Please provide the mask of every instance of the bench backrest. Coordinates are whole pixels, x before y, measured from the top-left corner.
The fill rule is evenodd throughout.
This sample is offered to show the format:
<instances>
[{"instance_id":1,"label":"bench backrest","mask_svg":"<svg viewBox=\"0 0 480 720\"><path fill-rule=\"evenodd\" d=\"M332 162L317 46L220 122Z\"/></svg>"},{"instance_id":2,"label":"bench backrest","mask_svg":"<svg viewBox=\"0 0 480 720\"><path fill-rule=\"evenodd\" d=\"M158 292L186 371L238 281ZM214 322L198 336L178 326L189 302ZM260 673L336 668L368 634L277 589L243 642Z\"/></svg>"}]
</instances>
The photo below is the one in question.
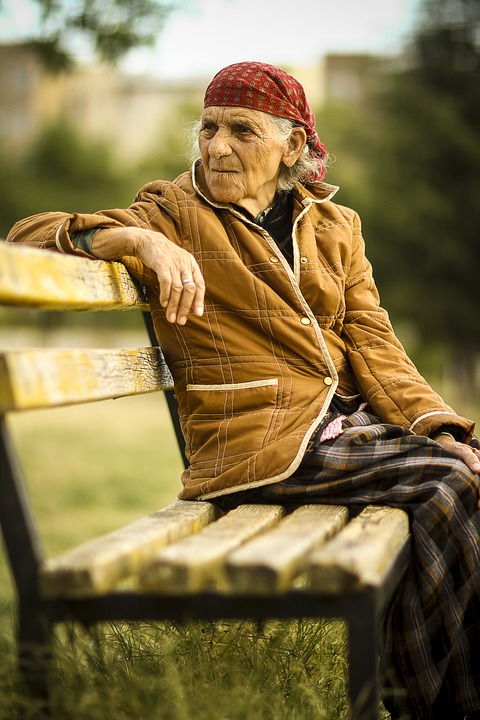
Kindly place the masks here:
<instances>
[{"instance_id":1,"label":"bench backrest","mask_svg":"<svg viewBox=\"0 0 480 720\"><path fill-rule=\"evenodd\" d=\"M20 595L33 591L38 579L38 571L43 559L43 553L26 498L21 470L8 432L5 415L10 412L74 404L165 390L182 453L183 441L178 427L171 375L159 347L88 349L2 349L0 340L0 521L13 574ZM117 311L134 310L143 312L152 345L156 345L144 288L131 278L123 265L63 255L27 247L10 245L0 241L0 305L54 311Z\"/></svg>"}]
</instances>

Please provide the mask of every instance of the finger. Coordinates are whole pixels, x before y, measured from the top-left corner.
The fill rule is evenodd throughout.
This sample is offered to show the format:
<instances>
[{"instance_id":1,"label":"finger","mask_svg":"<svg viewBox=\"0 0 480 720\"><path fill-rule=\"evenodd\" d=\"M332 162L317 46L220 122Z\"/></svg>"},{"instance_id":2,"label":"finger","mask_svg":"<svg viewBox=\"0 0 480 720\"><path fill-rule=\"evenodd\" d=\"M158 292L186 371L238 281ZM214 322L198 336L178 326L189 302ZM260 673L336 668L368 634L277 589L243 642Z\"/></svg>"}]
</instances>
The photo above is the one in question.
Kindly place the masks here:
<instances>
[{"instance_id":1,"label":"finger","mask_svg":"<svg viewBox=\"0 0 480 720\"><path fill-rule=\"evenodd\" d=\"M182 272L175 269L166 272L159 273L160 295L160 301L162 306L166 308L167 319L171 322L176 322L178 309L180 305L182 296L185 294L183 306L188 310L191 304L187 302L189 296L193 299L195 285L192 277L186 272Z\"/></svg>"},{"instance_id":2,"label":"finger","mask_svg":"<svg viewBox=\"0 0 480 720\"><path fill-rule=\"evenodd\" d=\"M157 273L160 289L160 303L166 310L167 319L171 322L175 322L176 318L176 310L178 306L179 299L183 289L182 282L177 272L174 279L171 271L162 269L162 271Z\"/></svg>"},{"instance_id":3,"label":"finger","mask_svg":"<svg viewBox=\"0 0 480 720\"><path fill-rule=\"evenodd\" d=\"M465 463L471 471L477 474L480 473L480 459L478 451L475 450L469 446L462 443L456 443L454 451Z\"/></svg>"},{"instance_id":4,"label":"finger","mask_svg":"<svg viewBox=\"0 0 480 720\"><path fill-rule=\"evenodd\" d=\"M196 293L196 287L195 282L192 277L183 278L183 287L177 309L176 322L181 325L187 323L188 315L193 305Z\"/></svg>"},{"instance_id":5,"label":"finger","mask_svg":"<svg viewBox=\"0 0 480 720\"><path fill-rule=\"evenodd\" d=\"M470 466L473 472L480 474L480 451L473 449L473 461L471 461L471 465Z\"/></svg>"},{"instance_id":6,"label":"finger","mask_svg":"<svg viewBox=\"0 0 480 720\"><path fill-rule=\"evenodd\" d=\"M441 435L437 437L437 442L440 444L447 450L462 460L473 473L480 474L480 451L467 444L457 441L445 435Z\"/></svg>"},{"instance_id":7,"label":"finger","mask_svg":"<svg viewBox=\"0 0 480 720\"><path fill-rule=\"evenodd\" d=\"M198 266L194 270L193 277L195 284L195 295L193 299L193 310L196 315L200 317L203 315L204 311L205 289L205 283L202 274Z\"/></svg>"},{"instance_id":8,"label":"finger","mask_svg":"<svg viewBox=\"0 0 480 720\"><path fill-rule=\"evenodd\" d=\"M168 322L175 322L181 325L185 324L188 318L188 314L192 309L197 316L203 315L204 282L201 276L196 282L192 275L187 273L194 271L184 271L180 276L180 281L175 276L170 285L170 292L167 303L166 310L166 314Z\"/></svg>"},{"instance_id":9,"label":"finger","mask_svg":"<svg viewBox=\"0 0 480 720\"><path fill-rule=\"evenodd\" d=\"M155 269L159 282L160 292L159 296L161 305L165 308L166 316L169 322L185 323L191 310L198 316L203 315L204 305L205 285L202 274L194 257L182 250L179 254L177 248L177 254L170 257L167 263L163 257L163 262L155 263Z\"/></svg>"},{"instance_id":10,"label":"finger","mask_svg":"<svg viewBox=\"0 0 480 720\"><path fill-rule=\"evenodd\" d=\"M193 257L191 271L185 271L182 275L182 281L183 287L177 310L176 322L182 325L186 323L190 311L200 318L203 315L204 307L205 283L201 272L196 262Z\"/></svg>"},{"instance_id":11,"label":"finger","mask_svg":"<svg viewBox=\"0 0 480 720\"><path fill-rule=\"evenodd\" d=\"M480 473L480 455L479 451L470 446L463 443L455 443L454 451L465 463L474 473Z\"/></svg>"},{"instance_id":12,"label":"finger","mask_svg":"<svg viewBox=\"0 0 480 720\"><path fill-rule=\"evenodd\" d=\"M166 316L168 321L172 323L178 322L178 312L180 303L184 290L183 282L179 278L175 277L171 282L170 287L170 291L166 307Z\"/></svg>"}]
</instances>

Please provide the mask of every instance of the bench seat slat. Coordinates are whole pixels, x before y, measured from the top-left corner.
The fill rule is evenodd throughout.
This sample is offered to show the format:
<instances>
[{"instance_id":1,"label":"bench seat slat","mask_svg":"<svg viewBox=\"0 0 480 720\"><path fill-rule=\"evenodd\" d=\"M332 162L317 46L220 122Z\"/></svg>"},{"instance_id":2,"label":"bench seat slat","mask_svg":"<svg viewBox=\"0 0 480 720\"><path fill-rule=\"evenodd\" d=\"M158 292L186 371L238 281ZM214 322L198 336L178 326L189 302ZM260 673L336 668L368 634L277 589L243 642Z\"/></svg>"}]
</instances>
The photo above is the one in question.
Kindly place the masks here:
<instances>
[{"instance_id":1,"label":"bench seat slat","mask_svg":"<svg viewBox=\"0 0 480 720\"><path fill-rule=\"evenodd\" d=\"M230 551L249 538L264 531L279 521L285 511L281 506L271 505L241 505L205 528L194 537L187 537L180 541L165 548L158 553L153 563L141 574L140 583L142 590L172 593L199 591L212 581L221 586L224 580L221 570L223 560Z\"/></svg>"},{"instance_id":2,"label":"bench seat slat","mask_svg":"<svg viewBox=\"0 0 480 720\"><path fill-rule=\"evenodd\" d=\"M204 526L215 519L216 513L215 507L211 503L183 501L179 500L164 508L116 531L85 543L58 557L47 559L44 563L40 573L40 591L47 597L89 597L103 595L119 581L137 573L151 560L159 549L183 536L198 532Z\"/></svg>"},{"instance_id":3,"label":"bench seat slat","mask_svg":"<svg viewBox=\"0 0 480 720\"><path fill-rule=\"evenodd\" d=\"M121 263L86 259L43 250L0 242L0 304L59 310L106 310L149 309L137 283L131 278L126 269Z\"/></svg>"},{"instance_id":4,"label":"bench seat slat","mask_svg":"<svg viewBox=\"0 0 480 720\"><path fill-rule=\"evenodd\" d=\"M312 591L336 594L362 587L380 587L393 563L407 541L409 533L408 515L402 510L388 507L368 506L339 533L331 540L314 552L309 560L308 569Z\"/></svg>"},{"instance_id":5,"label":"bench seat slat","mask_svg":"<svg viewBox=\"0 0 480 720\"><path fill-rule=\"evenodd\" d=\"M306 505L299 508L285 518L276 526L264 534L243 545L229 556L226 563L226 572L229 592L260 594L278 593L287 590L293 580L304 568L310 551L324 542L341 529L348 520L348 512L345 507L316 505Z\"/></svg>"},{"instance_id":6,"label":"bench seat slat","mask_svg":"<svg viewBox=\"0 0 480 720\"><path fill-rule=\"evenodd\" d=\"M158 348L142 348L105 350L101 349L82 350L66 349L36 350L14 350L0 353L0 411L22 410L80 403L167 389L173 386L171 375Z\"/></svg>"}]
</instances>

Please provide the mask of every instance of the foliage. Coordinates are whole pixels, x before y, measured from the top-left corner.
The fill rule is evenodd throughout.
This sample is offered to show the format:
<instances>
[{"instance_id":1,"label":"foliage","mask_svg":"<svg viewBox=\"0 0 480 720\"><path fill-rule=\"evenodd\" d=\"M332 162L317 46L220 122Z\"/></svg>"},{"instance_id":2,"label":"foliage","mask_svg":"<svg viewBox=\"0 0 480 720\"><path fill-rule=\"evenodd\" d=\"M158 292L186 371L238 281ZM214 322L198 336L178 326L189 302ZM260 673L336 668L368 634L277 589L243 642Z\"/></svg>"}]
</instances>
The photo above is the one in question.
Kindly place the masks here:
<instances>
[{"instance_id":1,"label":"foliage","mask_svg":"<svg viewBox=\"0 0 480 720\"><path fill-rule=\"evenodd\" d=\"M3 170L0 176L0 236L5 236L15 221L29 215L58 208L68 212L93 212L102 208L125 206L130 203L137 189L128 169L119 167L114 158L112 148L105 142L84 137L78 129L62 121L42 130L36 141L23 158L14 162L7 152L3 153Z\"/></svg>"},{"instance_id":2,"label":"foliage","mask_svg":"<svg viewBox=\"0 0 480 720\"><path fill-rule=\"evenodd\" d=\"M187 101L178 104L171 116L162 123L162 127L158 128L158 138L153 138L152 149L139 162L134 170L134 174L138 181L138 188L145 183L159 178L167 180L173 180L188 169L190 165L189 149L191 128L193 124L201 115L202 107L193 101Z\"/></svg>"},{"instance_id":3,"label":"foliage","mask_svg":"<svg viewBox=\"0 0 480 720\"><path fill-rule=\"evenodd\" d=\"M115 157L115 148L106 140L93 139L82 132L80 128L62 120L41 130L36 140L23 157L13 160L5 147L3 154L3 165L0 177L0 237L4 237L16 221L36 213L59 209L68 212L90 212L113 207L127 207L143 184L159 178L172 180L189 167L189 159L185 151L188 141L187 135L192 122L200 116L201 108L189 101L178 106L170 118L164 121L158 131L158 139L152 139L151 145L153 149L144 157L131 164L126 164Z\"/></svg>"},{"instance_id":4,"label":"foliage","mask_svg":"<svg viewBox=\"0 0 480 720\"><path fill-rule=\"evenodd\" d=\"M480 127L478 123L478 108L480 104L480 47L476 33L480 27L479 5L469 0L428 0L425 4L425 19L411 46L411 67L397 77L384 105L391 130L390 136L395 154L397 176L394 187L403 194L404 222L397 228L397 237L404 235L401 263L408 272L416 307L421 309L417 319L422 336L432 343L447 335L450 344L465 361L480 351L480 336L472 331L480 309L477 273L473 262L478 244L480 176ZM383 187L393 186L392 179L384 173L378 178ZM403 229L409 225L411 229L406 234Z\"/></svg>"},{"instance_id":5,"label":"foliage","mask_svg":"<svg viewBox=\"0 0 480 720\"><path fill-rule=\"evenodd\" d=\"M78 41L87 42L100 60L115 63L130 50L139 46L153 45L172 6L165 0L78 0L31 0L38 4L41 10L41 23L38 33L30 39L30 43L49 70L56 72L69 69L74 63L74 53L72 49Z\"/></svg>"},{"instance_id":6,"label":"foliage","mask_svg":"<svg viewBox=\"0 0 480 720\"><path fill-rule=\"evenodd\" d=\"M430 347L448 346L458 376L463 370L466 381L472 385L480 346L480 337L474 330L480 309L477 268L473 260L477 254L480 219L480 126L477 119L480 102L480 46L478 42L480 6L476 0L425 0L423 17L400 64L379 78L378 91L345 110L333 109L334 115L329 119L325 110L319 117L325 122L325 134L331 133L334 152L341 160L341 166L332 168L331 179L343 185L340 200L358 209L363 220L368 253L373 265L383 301L397 323L415 323L421 345Z\"/></svg>"}]
</instances>

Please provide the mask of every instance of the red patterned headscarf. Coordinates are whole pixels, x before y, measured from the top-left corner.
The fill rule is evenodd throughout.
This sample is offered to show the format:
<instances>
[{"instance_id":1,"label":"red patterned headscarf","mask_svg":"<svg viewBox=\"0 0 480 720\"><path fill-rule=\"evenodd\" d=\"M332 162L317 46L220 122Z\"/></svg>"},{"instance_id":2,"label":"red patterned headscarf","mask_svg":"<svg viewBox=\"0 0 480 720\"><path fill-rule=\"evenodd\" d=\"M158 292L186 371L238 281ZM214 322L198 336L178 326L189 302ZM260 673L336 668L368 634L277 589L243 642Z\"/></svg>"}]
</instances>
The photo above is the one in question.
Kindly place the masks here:
<instances>
[{"instance_id":1,"label":"red patterned headscarf","mask_svg":"<svg viewBox=\"0 0 480 720\"><path fill-rule=\"evenodd\" d=\"M327 150L320 140L315 129L315 117L307 101L304 89L300 83L283 69L260 62L241 62L226 67L216 74L206 89L203 107L216 106L237 106L261 111L292 120L302 126L307 134L307 144L310 150L310 154L318 160L318 171L313 180L322 180L326 172Z\"/></svg>"}]
</instances>

